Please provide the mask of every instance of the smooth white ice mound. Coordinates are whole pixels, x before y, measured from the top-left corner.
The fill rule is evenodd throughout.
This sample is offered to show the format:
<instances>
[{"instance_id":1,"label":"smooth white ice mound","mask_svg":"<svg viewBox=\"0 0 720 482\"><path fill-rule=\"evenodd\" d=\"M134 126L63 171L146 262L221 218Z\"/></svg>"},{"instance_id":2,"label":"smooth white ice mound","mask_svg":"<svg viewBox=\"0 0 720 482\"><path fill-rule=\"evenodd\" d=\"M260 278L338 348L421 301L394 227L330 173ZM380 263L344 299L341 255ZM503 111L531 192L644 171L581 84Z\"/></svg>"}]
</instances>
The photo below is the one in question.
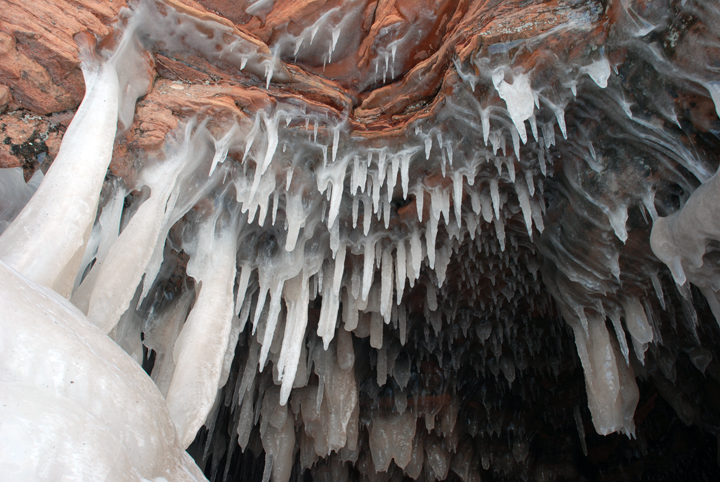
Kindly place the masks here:
<instances>
[{"instance_id":1,"label":"smooth white ice mound","mask_svg":"<svg viewBox=\"0 0 720 482\"><path fill-rule=\"evenodd\" d=\"M487 455L459 443L458 405L417 389L422 362L447 348L453 365L462 364L452 344L475 336L483 358L473 368L509 391L516 390L528 365L516 338L519 327L531 329L532 318L553 315L552 299L542 291L536 249L549 237L544 219L557 197L579 195L601 212L587 217L623 243L631 239L627 224L634 205L593 198L581 184L545 189L569 173L571 161L586 162L602 181L609 149L595 151L575 113L564 118L580 87L609 86L612 65L604 57L586 66L561 60L549 71L562 77L561 87L544 87L541 69L526 70L483 49L469 62L479 74L462 72L440 112L417 117L387 140L354 130L349 114L271 93L270 82L291 79L281 55L313 56L316 49L328 63L344 49L344 31L361 8L340 19L326 15L296 35L280 34L273 49L229 25L149 1L140 3L142 23L131 23L116 59L85 66L87 93L45 182L0 242L0 259L18 270L0 265L0 339L3 392L0 467L27 479L70 473L114 480L203 478L184 452L205 424L209 428L206 448L226 441L211 440L220 409L231 412L230 447L262 446L266 456L264 481L288 482L298 454L301 468L332 471L337 480L346 480L348 461L379 480L394 471L421 480L444 479L452 469L466 482L477 478L479 459L488 471ZM597 254L607 273L558 242L556 266L571 281L552 293L573 333L584 373L590 413L598 433L634 433L633 415L639 397L634 375L655 337L653 316L644 299L605 290L604 282L621 280L619 252ZM136 36L171 53L186 50L262 77L271 102L221 120L203 110L176 132L179 139L143 165L133 186L115 183L94 226L100 191L111 156L116 127L129 127L145 64ZM654 222L653 248L682 284L689 280L701 287L719 315L717 270L702 259L720 229L713 220L719 182L713 178L700 188L680 212ZM398 44L412 40L410 34L378 49L373 62L394 80ZM519 465L528 457L528 441L513 433L512 456ZM155 355L151 382L137 364L142 361L142 342ZM168 266L177 260L178 291L164 290ZM381 389L389 406L361 410L360 397L380 398ZM72 299L88 318L51 292L23 279L23 275ZM30 195L14 173L11 188L24 203ZM271 1L260 0L246 10L261 17ZM633 122L630 104L623 99L618 111ZM124 209L125 194L134 189L134 205ZM104 333L108 333L136 359L128 358ZM469 305L480 320L460 312ZM720 88L706 84L715 100ZM667 140L636 135L650 143ZM480 86L486 97L470 96ZM556 140L556 124L566 142Z\"/></svg>"},{"instance_id":2,"label":"smooth white ice mound","mask_svg":"<svg viewBox=\"0 0 720 482\"><path fill-rule=\"evenodd\" d=\"M146 374L121 348L89 322L81 312L58 294L28 280L4 263L0 262L0 423L0 471L7 480L101 480L136 481L160 477L180 481L201 481L205 478L180 445L162 395Z\"/></svg>"}]
</instances>

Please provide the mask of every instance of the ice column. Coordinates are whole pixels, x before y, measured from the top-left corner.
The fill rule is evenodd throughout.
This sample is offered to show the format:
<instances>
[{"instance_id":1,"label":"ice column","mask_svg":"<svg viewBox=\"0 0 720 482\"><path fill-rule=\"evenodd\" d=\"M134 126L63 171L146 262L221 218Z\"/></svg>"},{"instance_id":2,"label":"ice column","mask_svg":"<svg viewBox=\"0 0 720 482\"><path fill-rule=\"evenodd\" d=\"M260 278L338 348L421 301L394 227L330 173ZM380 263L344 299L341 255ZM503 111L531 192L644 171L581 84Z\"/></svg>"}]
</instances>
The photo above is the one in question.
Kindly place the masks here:
<instances>
[{"instance_id":1,"label":"ice column","mask_svg":"<svg viewBox=\"0 0 720 482\"><path fill-rule=\"evenodd\" d=\"M101 190L111 158L121 104L131 101L133 110L136 97L145 90L151 79L144 62L144 55L133 34L133 28L127 28L118 48L109 60L99 60L91 53L89 45L81 45L82 66L86 87L85 96L65 134L58 154L36 193L0 238L0 258L29 279L53 289L65 297L69 297L92 229ZM133 84L126 85L119 80L118 65L125 69L129 66L143 74L126 81ZM121 99L124 94L135 95L133 99Z\"/></svg>"},{"instance_id":2,"label":"ice column","mask_svg":"<svg viewBox=\"0 0 720 482\"><path fill-rule=\"evenodd\" d=\"M188 274L201 284L199 294L176 342L173 355L176 366L166 399L169 410L183 447L188 447L203 424L214 403L230 333L234 309L233 291L236 273L237 230L235 221L227 226L217 226L219 211L207 218L200 227L196 250L187 266Z\"/></svg>"}]
</instances>

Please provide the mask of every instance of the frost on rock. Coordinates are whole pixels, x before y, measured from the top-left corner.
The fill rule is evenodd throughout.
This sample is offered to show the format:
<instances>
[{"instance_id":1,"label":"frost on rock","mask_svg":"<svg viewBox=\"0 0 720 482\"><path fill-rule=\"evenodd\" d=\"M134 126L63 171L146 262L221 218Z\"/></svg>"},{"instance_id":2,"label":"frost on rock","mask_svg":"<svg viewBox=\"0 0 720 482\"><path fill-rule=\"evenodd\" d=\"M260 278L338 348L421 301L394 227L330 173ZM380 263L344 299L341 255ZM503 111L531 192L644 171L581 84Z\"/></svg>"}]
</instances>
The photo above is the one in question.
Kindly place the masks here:
<instances>
[{"instance_id":1,"label":"frost on rock","mask_svg":"<svg viewBox=\"0 0 720 482\"><path fill-rule=\"evenodd\" d=\"M290 28L277 27L278 2L259 0L242 7L248 23L237 25L183 3L146 0L123 12L117 48L107 59L84 53L86 93L50 170L25 184L20 170L0 170L0 311L3 376L0 470L20 474L47 458L58 475L91 468L111 480L203 480L189 452L210 480L234 480L257 458L256 479L284 482L307 475L322 480L501 480L572 478L572 468L543 461L537 446L557 431L558 453L592 453L590 427L603 436L619 431L637 454L647 449L643 423L658 396L684 422L718 434L688 387L693 376L719 376L704 300L720 324L720 287L717 155L720 120L682 111L718 100L716 70L671 56L672 31L663 46L635 34L647 22L623 4L613 6L617 25L610 30L594 2L579 2L553 13L564 22L511 31L492 23L475 32L475 14L439 6L395 15L355 1L304 11ZM200 63L233 76L183 85L158 78L154 101L172 98L172 114L180 119L158 148L143 152L133 143L131 175L106 175L114 147L140 134L134 104L146 87L145 68L152 56L168 65ZM708 32L717 38L720 15L708 1L696 0L692 7L708 10ZM442 49L424 38L454 15ZM63 447L53 455L20 450L36 441L44 452L57 440ZM418 78L438 83L439 88L427 93ZM16 403L31 392L38 397L25 407ZM255 23L269 29L260 35L247 33ZM72 457L97 457L98 463L72 462ZM14 452L3 450L14 439L22 445ZM31 439L46 426L46 438ZM429 44L422 56L409 53Z\"/></svg>"}]
</instances>

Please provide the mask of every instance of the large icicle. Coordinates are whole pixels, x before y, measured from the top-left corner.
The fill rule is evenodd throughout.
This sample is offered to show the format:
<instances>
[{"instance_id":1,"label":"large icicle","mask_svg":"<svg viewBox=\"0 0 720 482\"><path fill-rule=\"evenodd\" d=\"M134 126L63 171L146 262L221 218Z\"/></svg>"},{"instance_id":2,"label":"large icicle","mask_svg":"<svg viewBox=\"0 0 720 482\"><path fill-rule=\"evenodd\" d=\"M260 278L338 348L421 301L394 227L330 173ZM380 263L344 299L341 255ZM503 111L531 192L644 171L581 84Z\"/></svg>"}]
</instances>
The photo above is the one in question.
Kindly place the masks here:
<instances>
[{"instance_id":1,"label":"large icicle","mask_svg":"<svg viewBox=\"0 0 720 482\"><path fill-rule=\"evenodd\" d=\"M173 355L176 366L166 399L169 411L178 432L182 446L188 447L205 421L213 405L218 389L224 357L230 335L232 319L234 315L233 291L236 273L235 257L237 249L237 235L234 223L228 226L216 227L220 210L203 222L200 227L196 250L192 255L187 268L188 274L201 284L199 294L175 344Z\"/></svg>"},{"instance_id":2,"label":"large icicle","mask_svg":"<svg viewBox=\"0 0 720 482\"><path fill-rule=\"evenodd\" d=\"M612 338L607 330L604 319L593 312L588 318L588 329L587 334L576 316L564 312L564 317L573 328L577 350L584 370L588 402L594 425L598 433L605 435L619 430L629 436L635 432L633 416L639 399L639 393L632 367L625 364L616 340Z\"/></svg>"},{"instance_id":3,"label":"large icicle","mask_svg":"<svg viewBox=\"0 0 720 482\"><path fill-rule=\"evenodd\" d=\"M291 392L300 361L300 356L305 339L305 331L307 326L309 297L308 276L303 272L285 283L283 293L288 312L286 318L285 330L279 359L277 367L280 378L282 382L280 396L280 403L284 405L287 401Z\"/></svg>"},{"instance_id":4,"label":"large icicle","mask_svg":"<svg viewBox=\"0 0 720 482\"><path fill-rule=\"evenodd\" d=\"M113 56L108 60L100 61L93 56L88 45L81 45L82 68L86 86L85 96L65 134L58 154L37 191L0 238L0 258L29 279L49 287L69 299L94 221L100 193L112 155L122 96L126 93L142 94L150 82L149 72L144 62L144 56L133 34L133 28L128 28ZM120 82L117 66L144 74L128 80L142 86L139 92ZM123 99L134 108L136 97L132 99Z\"/></svg>"}]
</instances>

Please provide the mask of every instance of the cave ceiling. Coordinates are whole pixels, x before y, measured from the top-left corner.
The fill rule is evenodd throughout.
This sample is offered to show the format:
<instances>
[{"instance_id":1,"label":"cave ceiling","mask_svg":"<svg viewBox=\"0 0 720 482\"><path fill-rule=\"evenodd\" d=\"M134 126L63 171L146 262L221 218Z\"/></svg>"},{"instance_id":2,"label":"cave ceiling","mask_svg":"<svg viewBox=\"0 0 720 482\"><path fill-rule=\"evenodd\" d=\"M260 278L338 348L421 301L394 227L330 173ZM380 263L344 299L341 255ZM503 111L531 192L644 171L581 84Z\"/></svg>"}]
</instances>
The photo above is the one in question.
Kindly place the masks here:
<instances>
[{"instance_id":1,"label":"cave ceiling","mask_svg":"<svg viewBox=\"0 0 720 482\"><path fill-rule=\"evenodd\" d=\"M715 0L332 0L6 0L0 4L0 371L0 472L21 480L208 480L532 481L720 480L720 219L720 6Z\"/></svg>"}]
</instances>

